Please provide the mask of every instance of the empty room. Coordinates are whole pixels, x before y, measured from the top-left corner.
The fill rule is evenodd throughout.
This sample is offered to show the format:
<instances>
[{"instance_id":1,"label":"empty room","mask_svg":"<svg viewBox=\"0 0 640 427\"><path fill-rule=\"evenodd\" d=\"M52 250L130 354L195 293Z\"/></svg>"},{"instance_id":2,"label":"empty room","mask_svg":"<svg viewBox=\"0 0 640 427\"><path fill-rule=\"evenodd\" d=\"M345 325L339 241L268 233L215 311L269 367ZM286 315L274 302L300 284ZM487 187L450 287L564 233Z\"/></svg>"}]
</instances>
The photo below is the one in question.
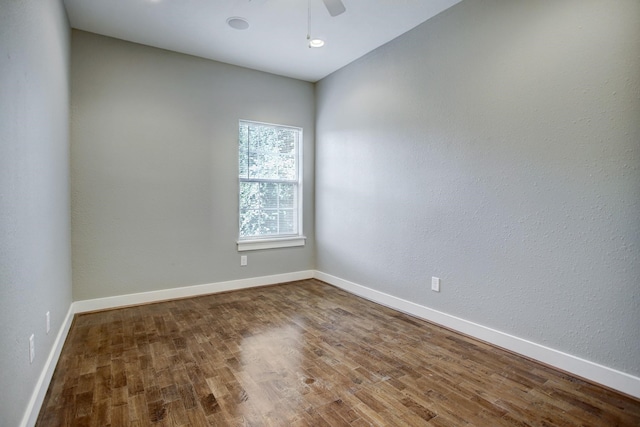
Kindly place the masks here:
<instances>
[{"instance_id":1,"label":"empty room","mask_svg":"<svg viewBox=\"0 0 640 427\"><path fill-rule=\"evenodd\" d=\"M0 0L0 426L640 426L640 1L623 0Z\"/></svg>"}]
</instances>

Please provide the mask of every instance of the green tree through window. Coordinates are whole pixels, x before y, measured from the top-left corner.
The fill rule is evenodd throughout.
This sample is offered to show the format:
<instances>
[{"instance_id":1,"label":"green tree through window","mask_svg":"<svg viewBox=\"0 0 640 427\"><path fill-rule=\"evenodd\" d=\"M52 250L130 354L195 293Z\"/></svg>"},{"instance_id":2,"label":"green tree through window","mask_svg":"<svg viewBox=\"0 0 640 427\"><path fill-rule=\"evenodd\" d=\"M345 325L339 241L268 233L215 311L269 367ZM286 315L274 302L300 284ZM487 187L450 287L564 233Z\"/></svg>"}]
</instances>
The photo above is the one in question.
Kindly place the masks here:
<instances>
[{"instance_id":1,"label":"green tree through window","mask_svg":"<svg viewBox=\"0 0 640 427\"><path fill-rule=\"evenodd\" d=\"M301 191L299 169L301 129L297 128L246 121L239 121L239 235L241 240L274 237L299 236Z\"/></svg>"}]
</instances>

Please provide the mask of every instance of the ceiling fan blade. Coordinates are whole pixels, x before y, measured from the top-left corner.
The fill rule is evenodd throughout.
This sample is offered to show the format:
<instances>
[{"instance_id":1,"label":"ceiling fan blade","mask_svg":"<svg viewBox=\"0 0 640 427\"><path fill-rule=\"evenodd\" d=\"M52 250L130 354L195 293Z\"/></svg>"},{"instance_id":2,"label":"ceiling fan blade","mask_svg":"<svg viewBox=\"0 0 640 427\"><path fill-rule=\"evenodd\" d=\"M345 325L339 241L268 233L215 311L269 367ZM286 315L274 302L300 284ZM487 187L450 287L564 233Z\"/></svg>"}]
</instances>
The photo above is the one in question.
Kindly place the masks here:
<instances>
[{"instance_id":1,"label":"ceiling fan blade","mask_svg":"<svg viewBox=\"0 0 640 427\"><path fill-rule=\"evenodd\" d=\"M342 1L343 0L323 0L324 3L329 13L332 17L338 16L346 11L346 9Z\"/></svg>"}]
</instances>

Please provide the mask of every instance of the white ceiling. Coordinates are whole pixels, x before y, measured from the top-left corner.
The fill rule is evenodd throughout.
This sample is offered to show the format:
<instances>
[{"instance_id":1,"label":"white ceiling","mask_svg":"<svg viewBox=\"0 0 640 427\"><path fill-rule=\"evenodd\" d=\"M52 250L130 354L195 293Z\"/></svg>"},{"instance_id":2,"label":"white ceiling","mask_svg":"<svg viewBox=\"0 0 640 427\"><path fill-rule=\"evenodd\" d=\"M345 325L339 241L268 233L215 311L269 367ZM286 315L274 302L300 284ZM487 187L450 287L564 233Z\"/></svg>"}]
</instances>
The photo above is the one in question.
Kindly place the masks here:
<instances>
[{"instance_id":1,"label":"white ceiling","mask_svg":"<svg viewBox=\"0 0 640 427\"><path fill-rule=\"evenodd\" d=\"M322 0L65 0L65 4L72 27L82 30L156 47L313 82L318 80L411 29L462 0L343 0L347 11L336 17L330 16ZM323 48L311 49L307 43L307 1L311 11L311 37L324 39L326 43ZM246 18L250 25L247 30L234 30L226 24L227 18L235 16Z\"/></svg>"}]
</instances>

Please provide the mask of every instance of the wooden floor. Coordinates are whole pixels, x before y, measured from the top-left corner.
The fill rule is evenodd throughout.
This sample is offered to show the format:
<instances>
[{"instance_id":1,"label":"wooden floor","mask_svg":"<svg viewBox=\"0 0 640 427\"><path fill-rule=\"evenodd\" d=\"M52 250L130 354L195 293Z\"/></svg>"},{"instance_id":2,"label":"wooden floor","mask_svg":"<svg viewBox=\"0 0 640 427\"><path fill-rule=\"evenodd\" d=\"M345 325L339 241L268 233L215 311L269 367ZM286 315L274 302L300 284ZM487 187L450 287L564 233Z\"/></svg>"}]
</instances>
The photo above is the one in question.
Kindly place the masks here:
<instances>
[{"instance_id":1,"label":"wooden floor","mask_svg":"<svg viewBox=\"0 0 640 427\"><path fill-rule=\"evenodd\" d=\"M38 426L359 426L640 426L640 402L558 372L493 347L361 299L314 279L283 285L187 299L76 316L39 415Z\"/></svg>"}]
</instances>

